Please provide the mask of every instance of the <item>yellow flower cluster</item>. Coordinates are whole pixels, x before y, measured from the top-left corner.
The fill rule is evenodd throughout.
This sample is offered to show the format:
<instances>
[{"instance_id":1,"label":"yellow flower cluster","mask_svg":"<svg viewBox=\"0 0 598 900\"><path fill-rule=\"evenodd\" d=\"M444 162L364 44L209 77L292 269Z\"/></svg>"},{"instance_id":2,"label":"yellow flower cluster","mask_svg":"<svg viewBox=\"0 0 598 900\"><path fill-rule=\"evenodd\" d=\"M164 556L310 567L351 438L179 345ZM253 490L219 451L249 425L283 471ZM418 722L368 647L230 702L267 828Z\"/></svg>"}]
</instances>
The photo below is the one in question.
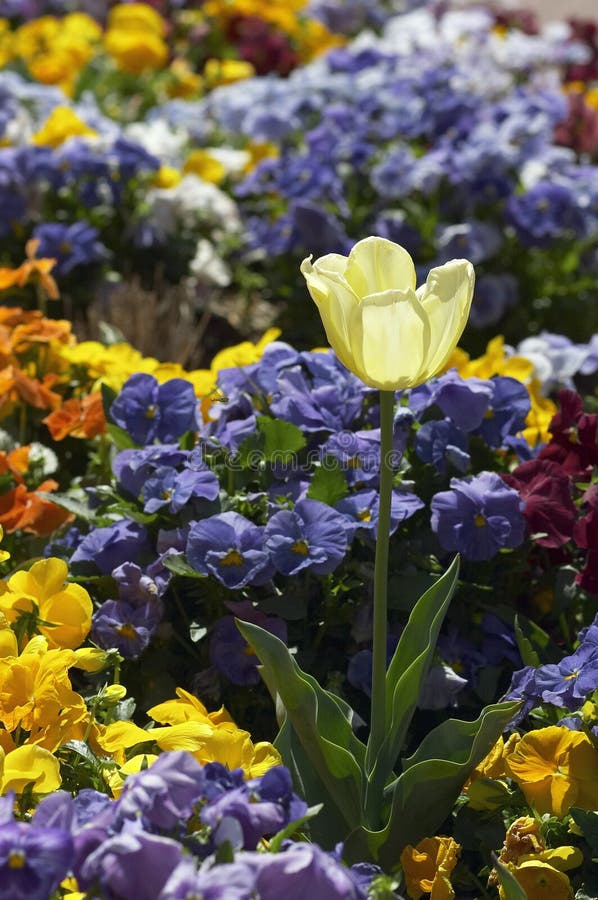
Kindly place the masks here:
<instances>
[{"instance_id":1,"label":"yellow flower cluster","mask_svg":"<svg viewBox=\"0 0 598 900\"><path fill-rule=\"evenodd\" d=\"M166 31L166 25L159 13L147 4L142 3L118 4L110 11L107 28L104 38L104 49L113 59L120 70L136 76L148 71L163 69L168 62L169 50L164 38Z\"/></svg>"},{"instance_id":2,"label":"yellow flower cluster","mask_svg":"<svg viewBox=\"0 0 598 900\"><path fill-rule=\"evenodd\" d=\"M224 708L212 713L195 697L178 688L177 699L160 704L148 712L155 726L145 729L129 721L106 721L105 715L127 693L120 684L106 685L88 702L72 688L68 670L74 667L97 673L115 662L119 654L81 645L89 632L93 610L91 598L83 587L66 581L68 570L64 561L54 558L36 561L28 571L18 571L6 581L0 581L0 795L11 789L20 792L29 784L36 794L45 794L57 789L61 783L57 751L71 740L85 741L104 764L103 775L107 787L117 796L127 775L141 768L163 750L188 750L202 763L217 761L232 768L243 768L248 777L255 777L281 761L278 753L270 743L253 743L248 733L237 727Z\"/></svg>"},{"instance_id":3,"label":"yellow flower cluster","mask_svg":"<svg viewBox=\"0 0 598 900\"><path fill-rule=\"evenodd\" d=\"M198 397L203 400L202 409L205 415L215 396L217 375L222 369L252 364L260 359L266 346L279 336L280 330L271 328L255 343L247 341L227 348L216 354L209 369L185 370L178 363L163 363L151 357L144 357L128 343L120 343L108 346L92 341L85 341L71 346L61 345L57 350L63 361L70 366L84 370L95 391L103 383L118 391L130 376L138 372L151 374L161 383L173 378L183 378L192 384Z\"/></svg>"},{"instance_id":4,"label":"yellow flower cluster","mask_svg":"<svg viewBox=\"0 0 598 900\"><path fill-rule=\"evenodd\" d=\"M515 820L507 830L505 841L498 860L508 868L525 891L528 900L573 900L573 890L565 872L582 864L584 856L579 849L568 845L548 850L541 834L539 820L528 816L524 816ZM499 884L499 895L502 900L506 900L506 894L503 887ZM491 885L497 882L497 875L493 872L488 880Z\"/></svg>"},{"instance_id":5,"label":"yellow flower cluster","mask_svg":"<svg viewBox=\"0 0 598 900\"><path fill-rule=\"evenodd\" d=\"M466 788L470 805L475 809L491 809L504 803L508 779L519 787L535 816L520 817L509 826L499 859L511 872L524 889L529 900L573 900L573 889L565 872L582 864L584 856L579 849L569 846L548 849L540 831L540 816L547 815L565 818L573 806L590 812L598 808L598 751L589 737L584 733L554 725L531 731L522 737L515 732L506 742L501 737L484 760L479 764ZM498 884L498 875L493 871L489 884ZM505 900L506 894L499 884L500 900Z\"/></svg>"},{"instance_id":6,"label":"yellow flower cluster","mask_svg":"<svg viewBox=\"0 0 598 900\"><path fill-rule=\"evenodd\" d=\"M102 29L92 18L84 13L73 12L62 18L47 15L27 22L11 33L6 22L0 21L0 65L4 65L13 60L24 64L34 79L43 83L60 86L67 95L72 95L78 75L94 54L102 36Z\"/></svg>"}]
</instances>

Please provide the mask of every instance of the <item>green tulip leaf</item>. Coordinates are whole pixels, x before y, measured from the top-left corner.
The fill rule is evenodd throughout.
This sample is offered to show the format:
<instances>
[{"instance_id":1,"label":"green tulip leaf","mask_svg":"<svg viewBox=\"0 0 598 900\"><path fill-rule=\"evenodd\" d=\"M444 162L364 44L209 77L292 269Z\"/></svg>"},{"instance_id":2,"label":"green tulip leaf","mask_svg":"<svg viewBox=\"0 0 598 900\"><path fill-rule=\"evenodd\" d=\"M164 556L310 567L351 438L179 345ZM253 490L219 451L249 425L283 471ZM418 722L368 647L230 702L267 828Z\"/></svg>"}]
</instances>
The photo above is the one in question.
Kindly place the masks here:
<instances>
[{"instance_id":1,"label":"green tulip leaf","mask_svg":"<svg viewBox=\"0 0 598 900\"><path fill-rule=\"evenodd\" d=\"M354 734L351 726L352 710L344 701L322 688L314 678L301 670L284 643L273 634L251 623L237 620L237 626L262 663L261 674L278 708L282 704L289 723L303 750L303 754L295 754L295 766L299 766L304 784L309 778L309 771L305 772L305 767L314 769L344 820L346 832L358 826L362 817L363 769L365 758L365 747ZM280 742L282 750L289 747L288 739ZM307 796L307 801L311 803L323 798Z\"/></svg>"},{"instance_id":2,"label":"green tulip leaf","mask_svg":"<svg viewBox=\"0 0 598 900\"><path fill-rule=\"evenodd\" d=\"M385 792L391 803L389 816L385 827L379 830L363 829L372 854L384 869L391 870L398 862L401 851L408 844L416 845L424 837L434 835L444 820L451 812L462 787L475 767L487 754L519 707L518 701L487 706L476 721L447 720L426 736L415 754L403 762L404 772L388 786ZM363 836L357 830L346 843L347 852L352 859L354 849L363 850Z\"/></svg>"},{"instance_id":3,"label":"green tulip leaf","mask_svg":"<svg viewBox=\"0 0 598 900\"><path fill-rule=\"evenodd\" d=\"M335 801L309 759L287 717L281 704L282 715L279 721L280 729L274 743L291 774L292 781L299 795L311 805L316 799L322 807L315 818L310 823L310 838L326 849L333 849L339 838L347 833L347 825Z\"/></svg>"},{"instance_id":4,"label":"green tulip leaf","mask_svg":"<svg viewBox=\"0 0 598 900\"><path fill-rule=\"evenodd\" d=\"M386 680L386 736L375 761L367 758L366 765L369 774L366 803L370 818L379 811L382 793L401 753L405 737L417 705L423 682L432 661L439 632L457 584L460 558L456 556L449 568L418 600L411 613L387 671Z\"/></svg>"}]
</instances>

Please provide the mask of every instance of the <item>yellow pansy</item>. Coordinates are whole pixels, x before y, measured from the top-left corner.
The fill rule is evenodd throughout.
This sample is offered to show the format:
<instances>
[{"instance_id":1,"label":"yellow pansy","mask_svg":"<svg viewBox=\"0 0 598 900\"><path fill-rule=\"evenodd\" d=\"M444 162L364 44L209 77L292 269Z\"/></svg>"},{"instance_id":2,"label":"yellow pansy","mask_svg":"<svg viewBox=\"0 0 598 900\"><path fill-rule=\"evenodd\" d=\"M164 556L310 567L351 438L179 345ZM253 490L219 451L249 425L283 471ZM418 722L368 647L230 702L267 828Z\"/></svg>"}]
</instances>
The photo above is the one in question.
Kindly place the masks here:
<instances>
[{"instance_id":1,"label":"yellow pansy","mask_svg":"<svg viewBox=\"0 0 598 900\"><path fill-rule=\"evenodd\" d=\"M131 31L120 28L115 28L107 31L104 37L104 49L114 60L121 71L134 75L139 75L148 70L157 70L162 68L167 64L169 53L168 47L162 38L151 32L139 31Z\"/></svg>"},{"instance_id":2,"label":"yellow pansy","mask_svg":"<svg viewBox=\"0 0 598 900\"><path fill-rule=\"evenodd\" d=\"M16 635L12 629L4 613L0 613L0 658L10 657L14 657L18 655L18 644Z\"/></svg>"},{"instance_id":3,"label":"yellow pansy","mask_svg":"<svg viewBox=\"0 0 598 900\"><path fill-rule=\"evenodd\" d=\"M550 726L526 733L511 752L505 756L506 773L519 785L527 800L540 814L548 813L560 817L565 816L573 805L589 811L598 809L598 752L586 734L557 726Z\"/></svg>"},{"instance_id":4,"label":"yellow pansy","mask_svg":"<svg viewBox=\"0 0 598 900\"><path fill-rule=\"evenodd\" d=\"M78 584L66 583L68 569L65 562L56 557L37 561L28 571L19 571L5 582L0 582L0 608L11 622L15 621L21 612L37 614L38 619L37 630L47 638L50 648L60 647L73 649L80 646L90 630L93 605L88 592Z\"/></svg>"},{"instance_id":5,"label":"yellow pansy","mask_svg":"<svg viewBox=\"0 0 598 900\"><path fill-rule=\"evenodd\" d=\"M249 733L237 727L224 708L209 713L200 700L181 688L177 688L177 698L157 705L150 709L148 715L162 725L145 730L130 721L116 721L99 729L97 740L103 751L124 764L124 751L140 744L155 743L162 751L177 750L188 750L203 764L216 761L232 769L242 768L248 778L257 777L282 761L278 752L268 741L253 744Z\"/></svg>"},{"instance_id":6,"label":"yellow pansy","mask_svg":"<svg viewBox=\"0 0 598 900\"><path fill-rule=\"evenodd\" d=\"M250 365L260 360L266 347L280 336L280 330L276 328L270 328L264 334L260 340L255 343L247 341L226 348L217 353L213 358L211 362L211 370L214 374L223 369L236 367Z\"/></svg>"},{"instance_id":7,"label":"yellow pansy","mask_svg":"<svg viewBox=\"0 0 598 900\"><path fill-rule=\"evenodd\" d=\"M187 174L191 173L196 175L205 181L215 184L220 184L226 176L226 169L222 163L207 151L200 149L195 149L189 154L184 164L183 171Z\"/></svg>"},{"instance_id":8,"label":"yellow pansy","mask_svg":"<svg viewBox=\"0 0 598 900\"><path fill-rule=\"evenodd\" d=\"M508 866L512 873L525 892L527 900L573 900L574 894L571 884L567 875L547 863L537 859L522 862L516 867ZM501 886L499 893L501 900L505 900L505 893Z\"/></svg>"},{"instance_id":9,"label":"yellow pansy","mask_svg":"<svg viewBox=\"0 0 598 900\"><path fill-rule=\"evenodd\" d=\"M73 663L73 652L66 650L50 650L46 652L24 652L18 657L8 657L0 660L0 720L8 732L12 732L19 728L31 733L31 739L40 738L48 725L62 721L68 707L80 705L81 699L72 689L67 670Z\"/></svg>"},{"instance_id":10,"label":"yellow pansy","mask_svg":"<svg viewBox=\"0 0 598 900\"><path fill-rule=\"evenodd\" d=\"M215 724L225 721L232 722L223 707L215 713L209 713L204 704L194 695L179 687L176 691L177 699L168 700L155 706L148 710L148 714L153 720L162 724L178 724L191 721L203 721Z\"/></svg>"},{"instance_id":11,"label":"yellow pansy","mask_svg":"<svg viewBox=\"0 0 598 900\"><path fill-rule=\"evenodd\" d=\"M417 900L428 892L431 896L431 900L452 900L455 894L450 881L450 875L456 864L460 846L450 837L438 836L421 840L416 847L409 845L401 852L401 863L405 878L408 896L413 900Z\"/></svg>"},{"instance_id":12,"label":"yellow pansy","mask_svg":"<svg viewBox=\"0 0 598 900\"><path fill-rule=\"evenodd\" d=\"M231 84L238 81L253 77L255 74L255 69L251 63L243 60L225 59L218 59L212 58L207 60L203 72L204 77L210 88L222 85Z\"/></svg>"},{"instance_id":13,"label":"yellow pansy","mask_svg":"<svg viewBox=\"0 0 598 900\"><path fill-rule=\"evenodd\" d=\"M2 68L13 58L13 36L8 19L0 18L0 68Z\"/></svg>"},{"instance_id":14,"label":"yellow pansy","mask_svg":"<svg viewBox=\"0 0 598 900\"><path fill-rule=\"evenodd\" d=\"M488 379L495 375L510 377L525 383L532 376L534 368L533 363L525 357L514 355L510 356L506 353L503 336L498 335L489 342L484 355L475 359L471 360L468 354L459 349L454 352L447 362L447 368L456 368L459 375L464 378L473 377Z\"/></svg>"},{"instance_id":15,"label":"yellow pansy","mask_svg":"<svg viewBox=\"0 0 598 900\"><path fill-rule=\"evenodd\" d=\"M20 794L26 786L32 783L34 792L44 794L48 794L58 789L61 784L60 769L58 760L51 752L38 746L32 744L19 747L6 754L0 748L0 795L6 794L10 789Z\"/></svg>"},{"instance_id":16,"label":"yellow pansy","mask_svg":"<svg viewBox=\"0 0 598 900\"><path fill-rule=\"evenodd\" d=\"M170 188L176 186L181 180L182 176L180 171L170 166L162 165L152 179L151 186L158 188Z\"/></svg>"},{"instance_id":17,"label":"yellow pansy","mask_svg":"<svg viewBox=\"0 0 598 900\"><path fill-rule=\"evenodd\" d=\"M66 34L75 37L80 41L85 41L90 44L99 41L102 35L102 29L96 20L86 13L78 12L72 12L61 18L61 31Z\"/></svg>"},{"instance_id":18,"label":"yellow pansy","mask_svg":"<svg viewBox=\"0 0 598 900\"><path fill-rule=\"evenodd\" d=\"M59 106L54 108L42 126L32 137L32 143L39 145L57 147L69 138L77 136L94 136L98 133L86 124L69 106Z\"/></svg>"},{"instance_id":19,"label":"yellow pansy","mask_svg":"<svg viewBox=\"0 0 598 900\"><path fill-rule=\"evenodd\" d=\"M164 36L166 29L165 21L155 9L146 3L120 3L111 8L108 18L108 29L118 29L141 33L150 33L160 37Z\"/></svg>"},{"instance_id":20,"label":"yellow pansy","mask_svg":"<svg viewBox=\"0 0 598 900\"><path fill-rule=\"evenodd\" d=\"M259 777L274 766L280 765L282 761L279 753L271 743L263 742L253 743L248 732L240 730L232 723L223 723L218 727L214 729L209 741L193 754L203 765L209 762L219 762L231 769L242 768L247 778Z\"/></svg>"},{"instance_id":21,"label":"yellow pansy","mask_svg":"<svg viewBox=\"0 0 598 900\"><path fill-rule=\"evenodd\" d=\"M540 444L550 442L551 434L549 429L552 419L557 412L557 405L548 397L542 396L539 379L533 378L526 386L530 397L531 408L526 418L526 426L522 433L527 442L532 448Z\"/></svg>"}]
</instances>

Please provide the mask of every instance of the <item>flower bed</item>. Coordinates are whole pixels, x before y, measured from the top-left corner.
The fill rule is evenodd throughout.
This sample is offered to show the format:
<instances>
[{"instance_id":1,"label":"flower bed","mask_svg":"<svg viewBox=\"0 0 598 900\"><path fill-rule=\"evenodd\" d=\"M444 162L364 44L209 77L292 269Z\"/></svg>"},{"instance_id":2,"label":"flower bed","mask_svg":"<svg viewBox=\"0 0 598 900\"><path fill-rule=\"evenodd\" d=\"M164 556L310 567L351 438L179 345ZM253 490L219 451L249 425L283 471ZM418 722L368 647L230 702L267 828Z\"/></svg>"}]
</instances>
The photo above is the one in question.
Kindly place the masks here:
<instances>
[{"instance_id":1,"label":"flower bed","mask_svg":"<svg viewBox=\"0 0 598 900\"><path fill-rule=\"evenodd\" d=\"M0 6L0 391L0 898L274 898L312 894L324 898L590 898L598 895L598 654L596 206L596 43L589 22L538 30L530 16L415 3L396 16L384 4L209 2L199 5L92 4L75 12L41 2ZM144 329L139 349L125 338L123 322Z\"/></svg>"}]
</instances>

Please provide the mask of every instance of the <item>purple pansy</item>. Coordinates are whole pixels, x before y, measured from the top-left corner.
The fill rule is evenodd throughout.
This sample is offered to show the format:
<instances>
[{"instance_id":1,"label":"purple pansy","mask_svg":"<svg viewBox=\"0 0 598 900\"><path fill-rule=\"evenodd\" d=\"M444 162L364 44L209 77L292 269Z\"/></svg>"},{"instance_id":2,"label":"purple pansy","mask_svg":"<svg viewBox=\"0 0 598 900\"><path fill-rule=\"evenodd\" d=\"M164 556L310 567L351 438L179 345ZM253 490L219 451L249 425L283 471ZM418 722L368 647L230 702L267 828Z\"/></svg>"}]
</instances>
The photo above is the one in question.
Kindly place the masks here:
<instances>
[{"instance_id":1,"label":"purple pansy","mask_svg":"<svg viewBox=\"0 0 598 900\"><path fill-rule=\"evenodd\" d=\"M523 515L523 504L517 492L507 487L497 473L483 472L476 476L466 479L451 479L449 491L440 492L433 497L431 504L431 525L445 551L461 552L465 558L476 561L489 560L502 548L515 548L524 540L525 522Z\"/></svg>"},{"instance_id":2,"label":"purple pansy","mask_svg":"<svg viewBox=\"0 0 598 900\"><path fill-rule=\"evenodd\" d=\"M149 552L149 541L147 532L143 525L131 521L127 519L121 519L110 525L94 529L85 536L71 557L71 563L94 563L103 574L109 574L116 568L132 559L138 560Z\"/></svg>"},{"instance_id":3,"label":"purple pansy","mask_svg":"<svg viewBox=\"0 0 598 900\"><path fill-rule=\"evenodd\" d=\"M432 420L424 423L417 432L415 440L415 450L420 459L424 462L434 465L441 474L445 474L448 464L460 472L465 473L470 466L471 458L468 449L468 436L448 419L443 420Z\"/></svg>"},{"instance_id":4,"label":"purple pansy","mask_svg":"<svg viewBox=\"0 0 598 900\"><path fill-rule=\"evenodd\" d=\"M531 407L529 393L525 385L514 378L498 376L492 379L490 383L493 391L488 410L475 432L482 437L489 447L496 448L503 446L506 438L515 435L524 428L526 419Z\"/></svg>"},{"instance_id":5,"label":"purple pansy","mask_svg":"<svg viewBox=\"0 0 598 900\"><path fill-rule=\"evenodd\" d=\"M172 379L160 385L152 375L137 372L129 378L112 404L110 410L110 414L115 423L125 430L138 445L146 445L152 443L156 438L163 442L175 441L188 431L197 431L199 427L198 402L191 384L183 379Z\"/></svg>"},{"instance_id":6,"label":"purple pansy","mask_svg":"<svg viewBox=\"0 0 598 900\"><path fill-rule=\"evenodd\" d=\"M460 429L465 432L469 432L481 425L493 395L493 386L491 381L480 379L475 377L464 379L451 369L436 380L420 386L410 392L409 405L416 415L420 416L434 404Z\"/></svg>"},{"instance_id":7,"label":"purple pansy","mask_svg":"<svg viewBox=\"0 0 598 900\"><path fill-rule=\"evenodd\" d=\"M255 890L256 872L255 867L240 860L224 865L216 865L211 868L203 868L199 870L191 859L186 858L173 870L157 900L188 900L193 897L209 900L251 900L256 897Z\"/></svg>"},{"instance_id":8,"label":"purple pansy","mask_svg":"<svg viewBox=\"0 0 598 900\"><path fill-rule=\"evenodd\" d=\"M283 897L287 900L303 900L308 897L312 900L364 900L365 894L351 876L350 872L314 843L297 843L289 845L285 852L274 854L260 854L261 858L256 883L259 900L279 900Z\"/></svg>"},{"instance_id":9,"label":"purple pansy","mask_svg":"<svg viewBox=\"0 0 598 900\"><path fill-rule=\"evenodd\" d=\"M315 500L306 499L298 501L293 510L281 510L273 516L266 525L264 534L265 546L277 571L289 576L309 567L314 574L329 574L338 566L344 557L348 546L348 537L352 529L344 516L325 504Z\"/></svg>"},{"instance_id":10,"label":"purple pansy","mask_svg":"<svg viewBox=\"0 0 598 900\"><path fill-rule=\"evenodd\" d=\"M113 471L123 488L134 497L138 498L146 481L151 478L154 472L161 467L177 467L184 463L189 457L188 451L180 449L178 444L167 444L151 445L142 449L126 449L116 455L112 465Z\"/></svg>"},{"instance_id":11,"label":"purple pansy","mask_svg":"<svg viewBox=\"0 0 598 900\"><path fill-rule=\"evenodd\" d=\"M170 831L188 819L193 812L195 805L204 794L205 769L190 753L183 751L172 751L160 755L147 769L131 775L127 778L120 796L115 805L115 823L141 818L145 826Z\"/></svg>"},{"instance_id":12,"label":"purple pansy","mask_svg":"<svg viewBox=\"0 0 598 900\"><path fill-rule=\"evenodd\" d=\"M374 490L365 490L356 493L340 501L335 505L335 509L347 517L354 534L358 536L370 535L377 540L377 535L379 512L379 492ZM393 491L391 497L391 508L390 535L395 532L399 524L424 506L423 501L413 493L397 491Z\"/></svg>"},{"instance_id":13,"label":"purple pansy","mask_svg":"<svg viewBox=\"0 0 598 900\"><path fill-rule=\"evenodd\" d=\"M249 584L262 584L270 577L271 571L269 558L263 544L264 527L256 525L238 513L229 511L192 523L187 542L186 552L189 563L199 572L204 575L212 575L230 589L239 589Z\"/></svg>"},{"instance_id":14,"label":"purple pansy","mask_svg":"<svg viewBox=\"0 0 598 900\"><path fill-rule=\"evenodd\" d=\"M323 460L329 455L338 461L349 484L365 485L378 482L380 469L380 429L372 429L358 432L342 431L333 435L321 446L320 453Z\"/></svg>"},{"instance_id":15,"label":"purple pansy","mask_svg":"<svg viewBox=\"0 0 598 900\"><path fill-rule=\"evenodd\" d=\"M79 861L75 871L79 888L84 891L100 888L108 897L134 897L138 900L156 900L170 875L183 858L183 849L178 841L144 831L139 822L127 823L118 834L104 836L94 848L92 843L86 846L91 830L84 829L80 834L81 842L76 839L78 853Z\"/></svg>"},{"instance_id":16,"label":"purple pansy","mask_svg":"<svg viewBox=\"0 0 598 900\"><path fill-rule=\"evenodd\" d=\"M46 900L56 889L66 875L72 863L74 851L73 843L70 833L63 829L38 826L23 822L9 822L0 826L0 899L5 900Z\"/></svg>"},{"instance_id":17,"label":"purple pansy","mask_svg":"<svg viewBox=\"0 0 598 900\"><path fill-rule=\"evenodd\" d=\"M200 471L187 468L180 472L170 467L164 466L156 469L153 475L143 484L142 493L145 513L154 513L166 507L170 513L176 514L193 498L201 498L213 501L219 494L219 483L217 477L207 467Z\"/></svg>"},{"instance_id":18,"label":"purple pansy","mask_svg":"<svg viewBox=\"0 0 598 900\"><path fill-rule=\"evenodd\" d=\"M92 621L91 637L94 642L105 649L116 648L126 659L136 659L148 646L152 635L162 616L162 605L160 601L149 602L136 606L126 602L108 599L94 613Z\"/></svg>"},{"instance_id":19,"label":"purple pansy","mask_svg":"<svg viewBox=\"0 0 598 900\"><path fill-rule=\"evenodd\" d=\"M51 258L56 260L55 272L60 276L68 275L75 267L99 262L105 259L108 254L106 247L101 243L97 229L85 222L78 222L71 225L60 223L42 223L33 230L33 238L39 240L37 251L39 257Z\"/></svg>"}]
</instances>

